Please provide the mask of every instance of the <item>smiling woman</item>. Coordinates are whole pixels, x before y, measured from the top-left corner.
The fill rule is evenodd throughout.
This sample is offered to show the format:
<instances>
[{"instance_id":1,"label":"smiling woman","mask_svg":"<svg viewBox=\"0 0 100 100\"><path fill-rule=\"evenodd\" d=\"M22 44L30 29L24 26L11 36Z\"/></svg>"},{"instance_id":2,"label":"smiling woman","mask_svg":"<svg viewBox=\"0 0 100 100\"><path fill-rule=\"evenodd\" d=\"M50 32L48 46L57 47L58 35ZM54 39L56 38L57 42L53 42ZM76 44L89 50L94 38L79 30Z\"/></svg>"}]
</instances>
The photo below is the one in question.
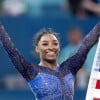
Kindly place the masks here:
<instances>
[{"instance_id":1,"label":"smiling woman","mask_svg":"<svg viewBox=\"0 0 100 100\"><path fill-rule=\"evenodd\" d=\"M3 46L6 51L11 59L12 63L16 66L15 67L27 81L37 100L73 100L74 92L74 86L75 76L79 69L81 68L85 61L87 55L89 51L96 42L97 42L100 35L100 23L98 23L83 40L81 45L80 46L80 47L76 54L69 58L65 60L62 64L58 65L57 62L57 58L59 54L60 48L58 39L55 33L55 32L52 31L48 29L39 32L35 40L35 44L36 52L39 54L40 58L40 63L37 65L27 61L20 52L16 49L9 36L2 25L0 25L0 39Z\"/></svg>"},{"instance_id":2,"label":"smiling woman","mask_svg":"<svg viewBox=\"0 0 100 100\"><path fill-rule=\"evenodd\" d=\"M55 33L50 29L46 29L48 30L45 29L41 31L37 34L37 35L35 40L37 40L35 44L36 50L36 51L39 55L41 60L39 65L43 66L47 66L51 68L55 69L57 65L57 62L56 61L60 50L59 41L56 33ZM51 64L48 63L52 62L51 63Z\"/></svg>"}]
</instances>

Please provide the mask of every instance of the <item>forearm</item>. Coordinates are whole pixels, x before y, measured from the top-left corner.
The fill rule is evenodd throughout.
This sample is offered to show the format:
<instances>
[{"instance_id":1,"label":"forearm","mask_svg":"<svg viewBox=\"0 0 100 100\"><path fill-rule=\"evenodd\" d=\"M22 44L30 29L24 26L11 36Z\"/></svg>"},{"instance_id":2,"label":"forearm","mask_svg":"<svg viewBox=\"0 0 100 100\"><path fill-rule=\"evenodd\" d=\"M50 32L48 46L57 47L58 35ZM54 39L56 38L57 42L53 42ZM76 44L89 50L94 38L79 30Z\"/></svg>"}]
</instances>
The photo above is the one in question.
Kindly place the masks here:
<instances>
[{"instance_id":1,"label":"forearm","mask_svg":"<svg viewBox=\"0 0 100 100\"><path fill-rule=\"evenodd\" d=\"M79 58L79 59L81 66L79 66L79 70L81 68L85 61L88 54L88 53L93 46L97 43L100 36L100 21L99 23L95 25L95 26L87 35L83 40L81 45L77 53L77 55Z\"/></svg>"},{"instance_id":2,"label":"forearm","mask_svg":"<svg viewBox=\"0 0 100 100\"><path fill-rule=\"evenodd\" d=\"M1 24L0 27L0 40L1 44L7 53L9 57L11 60L11 61L14 65L17 70L24 76L26 72L27 74L27 70L30 68L28 68L29 64L28 66L27 62L21 54L16 48L11 40L9 36Z\"/></svg>"},{"instance_id":3,"label":"forearm","mask_svg":"<svg viewBox=\"0 0 100 100\"><path fill-rule=\"evenodd\" d=\"M0 37L1 43L8 55L15 66L16 68L19 67L19 68L24 67L22 65L24 62L23 63L24 59L23 57L18 50L16 48L10 38L8 34L4 31L0 34Z\"/></svg>"},{"instance_id":4,"label":"forearm","mask_svg":"<svg viewBox=\"0 0 100 100\"><path fill-rule=\"evenodd\" d=\"M83 1L82 5L84 9L85 8L87 10L91 11L100 15L100 4L98 4L94 3L90 1L85 0L87 1Z\"/></svg>"},{"instance_id":5,"label":"forearm","mask_svg":"<svg viewBox=\"0 0 100 100\"><path fill-rule=\"evenodd\" d=\"M88 52L95 43L97 43L98 40L100 36L100 21L99 23L95 25L95 26L87 35L83 40L81 45L78 51L79 54L85 51Z\"/></svg>"},{"instance_id":6,"label":"forearm","mask_svg":"<svg viewBox=\"0 0 100 100\"><path fill-rule=\"evenodd\" d=\"M38 72L38 68L33 64L27 61L23 56L17 49L14 45L9 36L1 24L0 27L0 40L2 45L10 58L15 67L22 75L27 81L31 80L35 75L36 77L36 75Z\"/></svg>"},{"instance_id":7,"label":"forearm","mask_svg":"<svg viewBox=\"0 0 100 100\"><path fill-rule=\"evenodd\" d=\"M83 40L79 49L76 54L68 59L68 61L70 68L72 71L72 72L76 74L79 69L81 68L85 61L88 53L91 48L92 48L94 44L96 44L99 38L100 34L100 22L97 24L96 25L89 33Z\"/></svg>"}]
</instances>

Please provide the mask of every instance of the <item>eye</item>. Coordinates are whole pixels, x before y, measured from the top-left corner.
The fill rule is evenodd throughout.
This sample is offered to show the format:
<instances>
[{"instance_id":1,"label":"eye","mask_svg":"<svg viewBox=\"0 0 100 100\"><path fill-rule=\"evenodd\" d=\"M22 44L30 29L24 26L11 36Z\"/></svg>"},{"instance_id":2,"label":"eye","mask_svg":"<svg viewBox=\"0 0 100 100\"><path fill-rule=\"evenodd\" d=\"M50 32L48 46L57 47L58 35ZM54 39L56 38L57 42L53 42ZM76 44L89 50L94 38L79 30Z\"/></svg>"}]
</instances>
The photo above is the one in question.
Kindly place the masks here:
<instances>
[{"instance_id":1,"label":"eye","mask_svg":"<svg viewBox=\"0 0 100 100\"><path fill-rule=\"evenodd\" d=\"M44 43L41 45L46 46L48 45L48 43Z\"/></svg>"},{"instance_id":2,"label":"eye","mask_svg":"<svg viewBox=\"0 0 100 100\"><path fill-rule=\"evenodd\" d=\"M53 44L57 46L58 44L59 43L55 43Z\"/></svg>"}]
</instances>

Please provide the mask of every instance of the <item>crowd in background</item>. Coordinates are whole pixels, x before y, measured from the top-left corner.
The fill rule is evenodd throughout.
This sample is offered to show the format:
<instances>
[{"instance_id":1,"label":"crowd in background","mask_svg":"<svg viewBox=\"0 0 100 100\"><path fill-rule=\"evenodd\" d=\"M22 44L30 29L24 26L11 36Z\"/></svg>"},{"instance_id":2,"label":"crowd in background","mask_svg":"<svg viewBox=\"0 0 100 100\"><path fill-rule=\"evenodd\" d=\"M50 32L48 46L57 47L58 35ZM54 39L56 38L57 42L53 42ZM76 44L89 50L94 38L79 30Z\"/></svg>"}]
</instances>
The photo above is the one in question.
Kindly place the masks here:
<instances>
[{"instance_id":1,"label":"crowd in background","mask_svg":"<svg viewBox=\"0 0 100 100\"><path fill-rule=\"evenodd\" d=\"M62 13L63 12L67 14L76 16L77 17L82 19L87 17L90 16L94 16L99 17L100 15L100 0L0 0L0 13L4 15L8 15L15 16L23 14L27 14L35 16L40 16L46 14L51 14L55 15L59 14L58 15Z\"/></svg>"},{"instance_id":2,"label":"crowd in background","mask_svg":"<svg viewBox=\"0 0 100 100\"><path fill-rule=\"evenodd\" d=\"M62 14L67 17L67 16L71 17L75 17L81 19L92 17L100 17L100 0L0 0L0 16L11 16L16 17L22 15L27 15L35 17L42 16L48 16L50 15L55 17L62 16L63 16ZM76 52L79 47L83 37L84 37L84 32L82 31L82 27L78 26L74 26L69 29L70 30L64 30L67 31L63 34L66 34L66 40L68 40L66 44L62 49L61 47L61 54L59 55L58 62L60 63L62 62L69 57L76 53ZM76 81L75 86L78 88L82 89L86 89L88 85L88 82L91 70L96 49L97 45L95 45L91 50L88 55L87 59L83 66L83 67L78 73L76 77ZM23 89L28 89L28 88L25 81L21 77L19 74L14 74L10 75L7 75L3 78L0 79L0 86L1 88L18 89L18 88ZM1 68L3 66L1 65L0 65Z\"/></svg>"}]
</instances>

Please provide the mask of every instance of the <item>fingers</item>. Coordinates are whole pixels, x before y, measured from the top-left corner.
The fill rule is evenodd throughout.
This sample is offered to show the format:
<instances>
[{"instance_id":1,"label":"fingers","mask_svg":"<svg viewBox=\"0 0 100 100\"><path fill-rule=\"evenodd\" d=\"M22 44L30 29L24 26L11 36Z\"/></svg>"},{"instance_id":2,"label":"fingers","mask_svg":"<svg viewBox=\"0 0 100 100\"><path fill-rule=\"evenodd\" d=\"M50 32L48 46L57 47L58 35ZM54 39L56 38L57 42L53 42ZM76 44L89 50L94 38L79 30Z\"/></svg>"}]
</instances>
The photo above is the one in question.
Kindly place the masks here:
<instances>
[{"instance_id":1,"label":"fingers","mask_svg":"<svg viewBox=\"0 0 100 100\"><path fill-rule=\"evenodd\" d=\"M0 22L0 35L3 31L4 33L4 27Z\"/></svg>"}]
</instances>

